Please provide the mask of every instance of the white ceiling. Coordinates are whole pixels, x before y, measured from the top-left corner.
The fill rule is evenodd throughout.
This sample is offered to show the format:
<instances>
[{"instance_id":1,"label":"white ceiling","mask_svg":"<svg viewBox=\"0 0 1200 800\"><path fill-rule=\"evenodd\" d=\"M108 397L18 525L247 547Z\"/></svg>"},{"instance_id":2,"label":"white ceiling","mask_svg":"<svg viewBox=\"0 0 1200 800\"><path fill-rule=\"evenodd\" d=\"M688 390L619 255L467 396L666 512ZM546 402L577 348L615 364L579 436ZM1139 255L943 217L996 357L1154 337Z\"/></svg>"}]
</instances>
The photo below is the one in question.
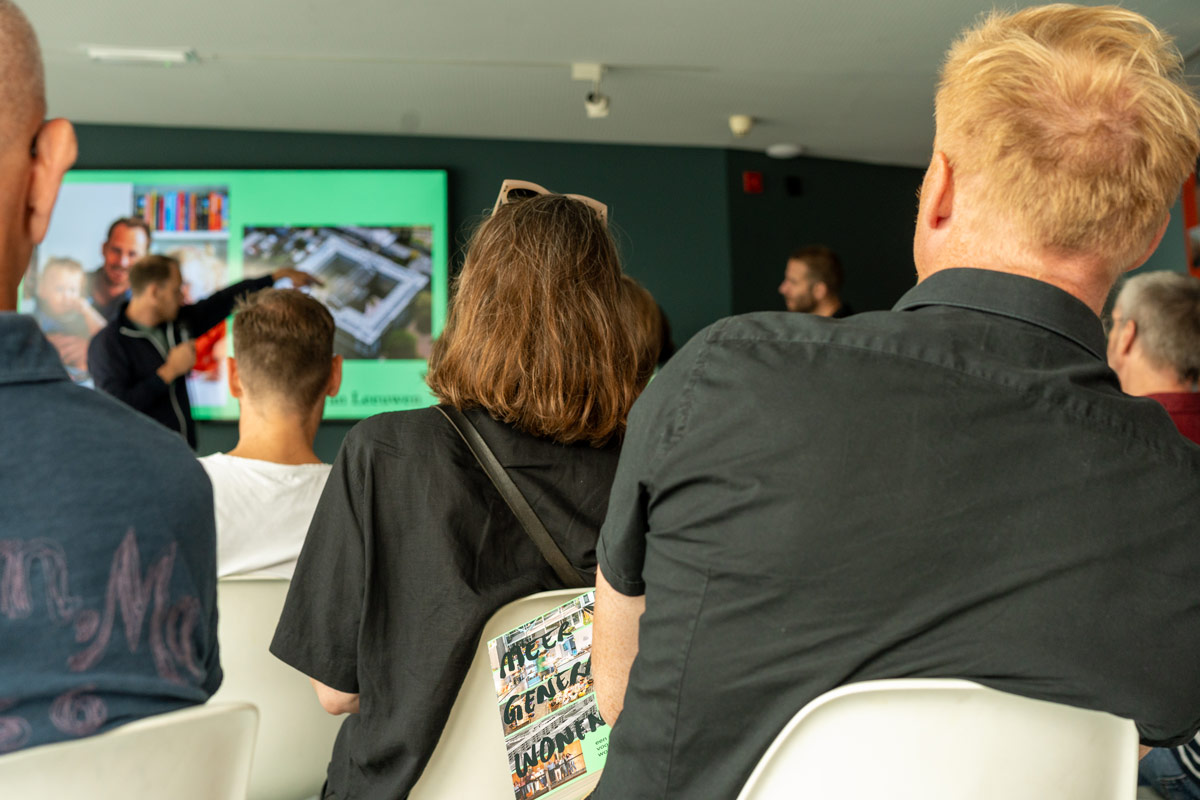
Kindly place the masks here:
<instances>
[{"instance_id":1,"label":"white ceiling","mask_svg":"<svg viewBox=\"0 0 1200 800\"><path fill-rule=\"evenodd\" d=\"M932 95L938 61L957 31L993 5L992 0L612 0L603 3L551 0L165 0L159 2L55 0L19 0L39 32L45 56L51 113L81 122L347 132L727 147L761 149L774 142L799 142L810 155L917 166L927 162L932 134ZM104 65L89 61L82 50L85 44L193 47L201 62L177 68ZM1125 5L1140 11L1173 34L1186 55L1200 49L1200 0L1128 0ZM586 119L582 99L591 86L569 79L572 61L598 61L611 65L601 89L613 99L608 119ZM761 121L745 139L733 139L726 120L733 113L751 114Z\"/></svg>"}]
</instances>

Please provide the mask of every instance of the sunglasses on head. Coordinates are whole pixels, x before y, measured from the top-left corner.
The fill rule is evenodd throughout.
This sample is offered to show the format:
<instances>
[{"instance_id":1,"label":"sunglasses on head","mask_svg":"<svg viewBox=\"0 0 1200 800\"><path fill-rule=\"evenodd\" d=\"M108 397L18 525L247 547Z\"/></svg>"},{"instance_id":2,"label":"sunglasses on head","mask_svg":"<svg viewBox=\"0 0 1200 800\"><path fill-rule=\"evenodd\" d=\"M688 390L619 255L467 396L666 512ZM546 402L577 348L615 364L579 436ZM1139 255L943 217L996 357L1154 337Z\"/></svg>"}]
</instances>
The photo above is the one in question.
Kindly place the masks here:
<instances>
[{"instance_id":1,"label":"sunglasses on head","mask_svg":"<svg viewBox=\"0 0 1200 800\"><path fill-rule=\"evenodd\" d=\"M503 182L493 209L493 213L503 205L542 195L557 194L537 184L528 181L507 179ZM575 194L566 194L565 196L583 203L594 210L606 227L608 210L605 204L586 196Z\"/></svg>"}]
</instances>

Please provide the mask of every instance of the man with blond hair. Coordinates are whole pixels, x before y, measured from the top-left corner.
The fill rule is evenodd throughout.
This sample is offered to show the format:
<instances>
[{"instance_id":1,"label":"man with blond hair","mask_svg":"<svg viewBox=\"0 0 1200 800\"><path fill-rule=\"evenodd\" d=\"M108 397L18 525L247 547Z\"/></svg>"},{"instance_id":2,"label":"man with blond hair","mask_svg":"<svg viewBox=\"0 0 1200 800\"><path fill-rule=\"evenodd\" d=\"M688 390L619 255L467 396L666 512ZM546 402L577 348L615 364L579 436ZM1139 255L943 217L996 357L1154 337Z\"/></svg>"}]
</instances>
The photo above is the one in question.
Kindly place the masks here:
<instances>
[{"instance_id":1,"label":"man with blond hair","mask_svg":"<svg viewBox=\"0 0 1200 800\"><path fill-rule=\"evenodd\" d=\"M598 549L593 668L601 713L614 726L596 798L734 798L776 734L801 707L836 686L872 678L963 677L1006 692L1105 711L1136 720L1144 745L1180 744L1200 727L1200 685L1191 670L1200 659L1200 553L1195 546L1200 507L1200 454L1155 406L1124 395L1106 363L1100 311L1117 276L1145 261L1163 234L1169 210L1200 149L1200 106L1185 84L1180 55L1148 20L1120 8L1055 5L990 15L952 45L937 94L934 150L919 200L914 246L918 284L889 312L863 313L832 326L805 314L757 314L720 321L694 338L662 371L634 406Z\"/></svg>"},{"instance_id":2,"label":"man with blond hair","mask_svg":"<svg viewBox=\"0 0 1200 800\"><path fill-rule=\"evenodd\" d=\"M1185 274L1169 272L1153 272L1130 277L1123 285L1114 304L1108 341L1108 361L1127 394L1150 397L1163 406L1183 435L1200 444L1200 280Z\"/></svg>"},{"instance_id":3,"label":"man with blond hair","mask_svg":"<svg viewBox=\"0 0 1200 800\"><path fill-rule=\"evenodd\" d=\"M335 323L329 311L318 301L298 291L266 289L241 302L232 326L235 357L228 358L231 394L240 401L239 436L236 448L199 459L213 483L217 528L218 576L250 574L291 579L313 514L331 468L314 453L313 444L323 413L325 397L336 396L341 380L341 357L333 354Z\"/></svg>"},{"instance_id":4,"label":"man with blond hair","mask_svg":"<svg viewBox=\"0 0 1200 800\"><path fill-rule=\"evenodd\" d=\"M61 180L76 156L75 135L67 120L43 121L46 109L41 57L33 30L15 4L0 0L0 289L0 689L0 754L98 733L139 718L204 702L220 685L215 600L215 538L211 490L204 473L181 438L100 393L74 385L33 317L15 314L18 287L34 247L44 237Z\"/></svg>"}]
</instances>

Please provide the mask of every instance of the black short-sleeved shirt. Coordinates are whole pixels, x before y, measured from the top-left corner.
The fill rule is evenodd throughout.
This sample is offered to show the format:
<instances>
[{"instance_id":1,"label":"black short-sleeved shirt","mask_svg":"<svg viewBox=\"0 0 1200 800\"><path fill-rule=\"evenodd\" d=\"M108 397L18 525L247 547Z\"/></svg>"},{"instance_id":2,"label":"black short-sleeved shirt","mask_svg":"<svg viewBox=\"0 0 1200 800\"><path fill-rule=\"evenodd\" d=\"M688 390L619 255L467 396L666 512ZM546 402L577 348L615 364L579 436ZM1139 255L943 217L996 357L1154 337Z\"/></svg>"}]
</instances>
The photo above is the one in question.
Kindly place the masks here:
<instances>
[{"instance_id":1,"label":"black short-sleeved shirt","mask_svg":"<svg viewBox=\"0 0 1200 800\"><path fill-rule=\"evenodd\" d=\"M432 409L378 415L355 426L345 439L315 513L270 650L279 658L334 689L360 694L360 713L348 716L337 739L329 768L327 797L397 799L407 795L431 755L470 662L486 619L502 605L527 594L563 587L460 438L438 410ZM563 445L526 435L475 410L466 412L573 565L594 575L595 546L617 462L618 446Z\"/></svg>"},{"instance_id":2,"label":"black short-sleeved shirt","mask_svg":"<svg viewBox=\"0 0 1200 800\"><path fill-rule=\"evenodd\" d=\"M702 332L664 368L634 408L598 551L600 567L617 592L646 597L639 649L596 798L734 798L768 744L796 711L821 693L847 682L894 677L965 677L1004 691L1111 712L1137 721L1146 744L1183 742L1200 726L1200 508L1200 448L1180 437L1165 411L1151 399L1125 397L1104 361L1105 341L1099 319L1077 299L1045 283L995 272L961 269L936 273L904 296L895 309L835 321L802 314L768 313L725 319ZM863 731L864 758L879 743Z\"/></svg>"}]
</instances>

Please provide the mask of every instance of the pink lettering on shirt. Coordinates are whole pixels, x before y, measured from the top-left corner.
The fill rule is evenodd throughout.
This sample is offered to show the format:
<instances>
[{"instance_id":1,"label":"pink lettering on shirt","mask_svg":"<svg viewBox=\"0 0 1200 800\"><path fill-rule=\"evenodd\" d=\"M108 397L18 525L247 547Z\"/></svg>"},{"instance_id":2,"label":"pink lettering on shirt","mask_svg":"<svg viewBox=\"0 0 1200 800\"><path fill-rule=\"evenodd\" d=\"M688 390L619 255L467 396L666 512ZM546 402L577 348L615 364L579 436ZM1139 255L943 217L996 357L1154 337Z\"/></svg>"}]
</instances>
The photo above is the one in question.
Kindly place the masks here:
<instances>
[{"instance_id":1,"label":"pink lettering on shirt","mask_svg":"<svg viewBox=\"0 0 1200 800\"><path fill-rule=\"evenodd\" d=\"M159 676L174 683L185 683L175 666L180 664L196 677L203 675L191 649L190 634L199 620L200 604L194 597L186 597L169 607L169 585L178 546L173 541L161 556L142 575L140 554L134 532L131 528L113 556L103 612L98 622L89 617L81 618L76 637L81 642L92 638L91 645L67 659L69 668L77 672L86 671L99 662L108 648L118 612L122 618L126 642L131 652L137 652L148 609L150 613L149 650ZM189 640L185 646L180 641L181 635Z\"/></svg>"}]
</instances>

